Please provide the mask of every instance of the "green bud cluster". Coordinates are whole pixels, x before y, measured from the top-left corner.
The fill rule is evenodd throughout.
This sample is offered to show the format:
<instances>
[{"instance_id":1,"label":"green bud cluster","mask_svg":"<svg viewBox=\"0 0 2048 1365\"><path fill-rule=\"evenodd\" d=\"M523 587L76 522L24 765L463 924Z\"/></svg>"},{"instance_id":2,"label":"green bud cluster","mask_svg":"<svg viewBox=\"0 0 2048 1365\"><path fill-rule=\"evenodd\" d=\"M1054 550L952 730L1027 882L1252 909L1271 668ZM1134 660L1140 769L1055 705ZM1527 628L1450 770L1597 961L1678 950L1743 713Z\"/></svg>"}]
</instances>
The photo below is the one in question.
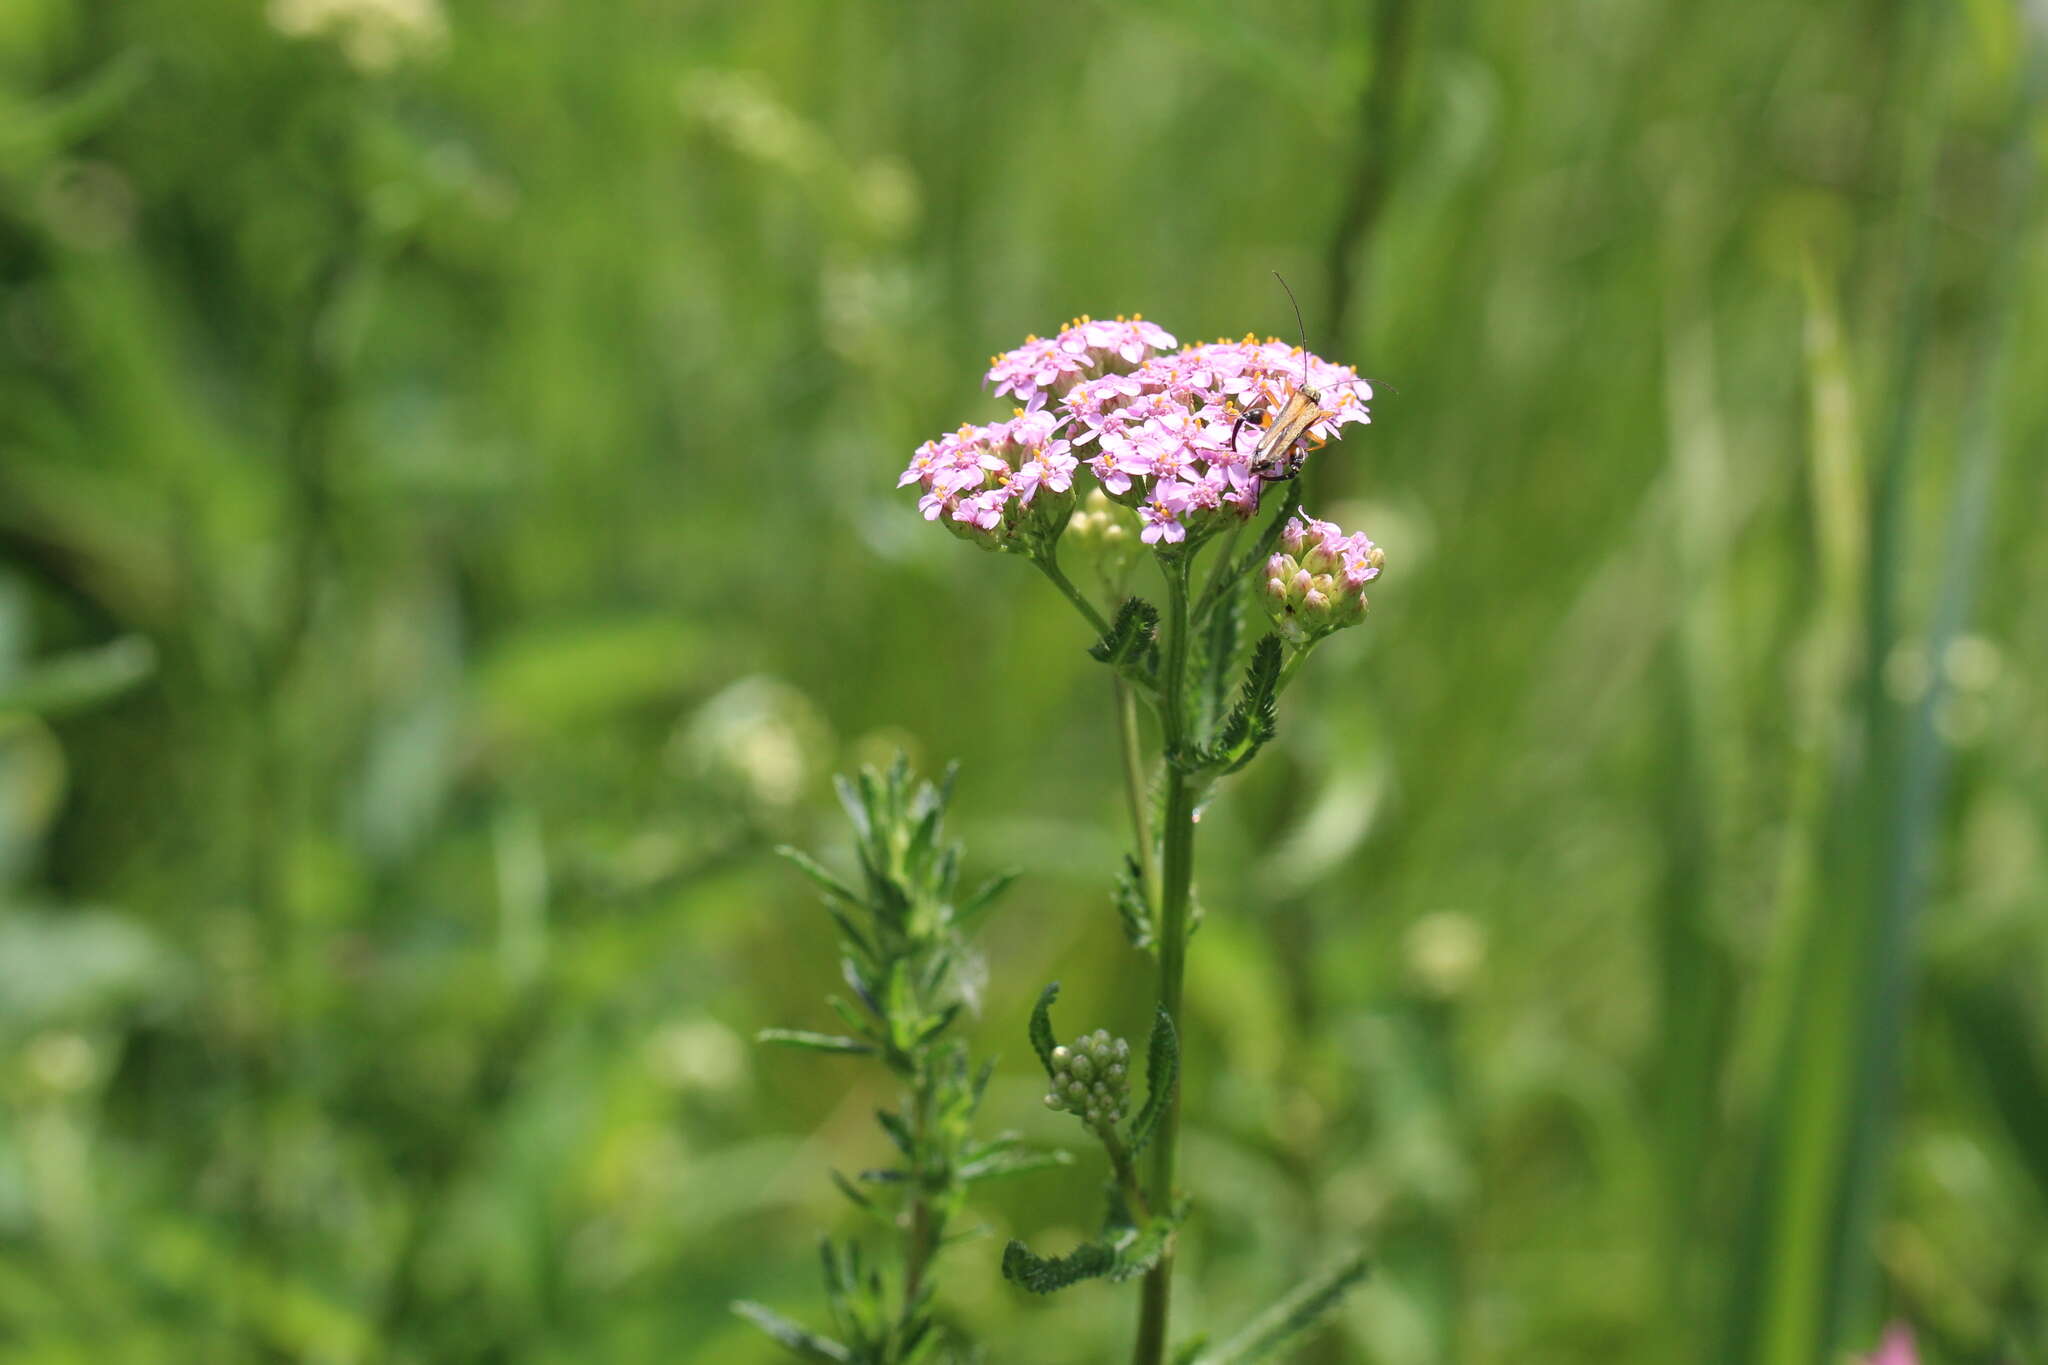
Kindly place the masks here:
<instances>
[{"instance_id":1,"label":"green bud cluster","mask_svg":"<svg viewBox=\"0 0 2048 1365\"><path fill-rule=\"evenodd\" d=\"M1126 508L1114 502L1099 488L1093 488L1072 514L1065 533L1065 543L1079 552L1092 567L1106 589L1114 596L1122 591L1125 580L1141 549L1137 518Z\"/></svg>"},{"instance_id":2,"label":"green bud cluster","mask_svg":"<svg viewBox=\"0 0 2048 1365\"><path fill-rule=\"evenodd\" d=\"M1048 1108L1074 1113L1093 1129L1112 1127L1122 1119L1129 1091L1128 1072L1130 1049L1126 1040L1113 1037L1104 1029L1077 1038L1072 1044L1052 1049L1052 1088L1044 1098Z\"/></svg>"}]
</instances>

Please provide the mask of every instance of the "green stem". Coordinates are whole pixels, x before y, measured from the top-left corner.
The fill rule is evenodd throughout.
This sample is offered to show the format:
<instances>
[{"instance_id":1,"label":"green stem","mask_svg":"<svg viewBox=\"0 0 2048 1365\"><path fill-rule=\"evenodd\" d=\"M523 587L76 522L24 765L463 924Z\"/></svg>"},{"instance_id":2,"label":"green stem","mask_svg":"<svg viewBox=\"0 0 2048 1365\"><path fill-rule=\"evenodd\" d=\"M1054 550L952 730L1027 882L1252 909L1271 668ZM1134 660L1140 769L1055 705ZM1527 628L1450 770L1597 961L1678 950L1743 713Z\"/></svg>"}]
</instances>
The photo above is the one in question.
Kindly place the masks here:
<instances>
[{"instance_id":1,"label":"green stem","mask_svg":"<svg viewBox=\"0 0 2048 1365\"><path fill-rule=\"evenodd\" d=\"M1150 1218L1149 1202L1140 1184L1130 1155L1117 1136L1113 1126L1097 1130L1097 1135L1105 1146L1118 1187L1134 1217L1142 1224Z\"/></svg>"},{"instance_id":2,"label":"green stem","mask_svg":"<svg viewBox=\"0 0 2048 1365\"><path fill-rule=\"evenodd\" d=\"M1114 678L1115 703L1126 790L1140 876L1140 891L1156 925L1158 910L1158 852L1153 839L1134 691L1120 674Z\"/></svg>"},{"instance_id":3,"label":"green stem","mask_svg":"<svg viewBox=\"0 0 2048 1365\"><path fill-rule=\"evenodd\" d=\"M915 1319L927 1269L937 1246L937 1234L928 1184L930 1161L928 1147L934 1083L928 1055L919 1059L913 1095L912 1142L913 1191L905 1235L903 1295L897 1331L906 1334Z\"/></svg>"},{"instance_id":4,"label":"green stem","mask_svg":"<svg viewBox=\"0 0 2048 1365\"><path fill-rule=\"evenodd\" d=\"M1169 757L1163 835L1163 862L1159 898L1159 1002L1181 1039L1181 1076L1186 1076L1188 1041L1181 1017L1192 875L1194 791L1186 775L1174 768L1169 756L1186 741L1185 680L1190 636L1188 605L1189 558L1182 554L1164 562L1169 604L1162 716L1163 740ZM1144 1279L1134 1365L1161 1365L1166 1356L1174 1251L1170 1245ZM1181 1088L1177 1083L1152 1140L1148 1203L1162 1214L1173 1210Z\"/></svg>"},{"instance_id":5,"label":"green stem","mask_svg":"<svg viewBox=\"0 0 2048 1365\"><path fill-rule=\"evenodd\" d=\"M1275 694L1277 696L1285 691L1318 641L1312 640L1293 649L1283 666L1276 683Z\"/></svg>"},{"instance_id":6,"label":"green stem","mask_svg":"<svg viewBox=\"0 0 2048 1365\"><path fill-rule=\"evenodd\" d=\"M1226 588L1236 554L1236 549L1246 524L1240 521L1231 527L1223 543L1201 594L1197 599L1197 616L1202 618Z\"/></svg>"},{"instance_id":7,"label":"green stem","mask_svg":"<svg viewBox=\"0 0 2048 1365\"><path fill-rule=\"evenodd\" d=\"M1108 635L1111 625L1057 565L1056 550L1048 549L1041 554L1033 555L1032 560L1048 578L1076 607L1100 635Z\"/></svg>"}]
</instances>

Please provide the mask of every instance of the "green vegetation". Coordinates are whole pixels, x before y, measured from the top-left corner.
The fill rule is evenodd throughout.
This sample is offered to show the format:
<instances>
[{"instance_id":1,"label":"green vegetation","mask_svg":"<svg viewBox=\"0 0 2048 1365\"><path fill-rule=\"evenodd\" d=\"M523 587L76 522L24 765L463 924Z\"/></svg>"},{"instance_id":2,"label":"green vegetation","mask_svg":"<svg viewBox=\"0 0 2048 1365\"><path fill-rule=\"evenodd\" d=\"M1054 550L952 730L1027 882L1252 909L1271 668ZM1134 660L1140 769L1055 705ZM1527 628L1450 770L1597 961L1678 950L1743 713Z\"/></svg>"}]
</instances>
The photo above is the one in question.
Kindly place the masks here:
<instances>
[{"instance_id":1,"label":"green vegetation","mask_svg":"<svg viewBox=\"0 0 2048 1365\"><path fill-rule=\"evenodd\" d=\"M1028 566L932 531L893 484L913 446L948 424L1006 410L972 389L981 358L1081 314L1145 313L1184 339L1291 329L1277 268L1301 297L1312 349L1375 378L1374 421L1309 462L1303 501L1386 548L1370 624L1328 642L1288 692L1262 763L1222 782L1194 866L1201 921L1188 969L1175 1334L1249 1360L1346 1285L1329 1330L1298 1338L1302 1362L1832 1365L1903 1317L1933 1363L2048 1361L2048 413L2047 33L2040 6L1503 4L707 5L628 0L12 0L0 7L0 1362L763 1362L789 1358L729 1303L827 1322L815 1240L859 1224L826 1172L887 1165L888 1068L754 1044L765 1027L834 1034L835 927L775 845L855 867L829 777L906 749L920 772L962 762L948 820L971 851L960 886L1023 873L974 940L990 965L981 1007L945 1035L998 1064L975 1121L1040 1149L1074 1144L1023 1029L1043 983L1060 979L1062 1019L1139 1041L1152 1031L1151 960L1128 947L1111 876L1128 845L1118 701L1070 607ZM976 1187L933 1305L1006 1365L1121 1359L1132 1296L1087 1283L1041 1298L1002 1280L1006 1243L1060 1252L1096 1235L1100 1191L1047 1173Z\"/></svg>"}]
</instances>

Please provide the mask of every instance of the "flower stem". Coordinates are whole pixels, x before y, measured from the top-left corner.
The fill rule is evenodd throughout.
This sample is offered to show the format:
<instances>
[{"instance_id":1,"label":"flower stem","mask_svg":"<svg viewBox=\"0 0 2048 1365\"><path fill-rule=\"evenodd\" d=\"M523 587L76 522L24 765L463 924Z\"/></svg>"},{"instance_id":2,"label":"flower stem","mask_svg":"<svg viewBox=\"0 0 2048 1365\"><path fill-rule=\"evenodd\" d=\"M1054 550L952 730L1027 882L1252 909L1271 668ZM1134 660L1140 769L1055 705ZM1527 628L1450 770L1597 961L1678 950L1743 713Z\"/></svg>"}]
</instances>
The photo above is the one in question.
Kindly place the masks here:
<instances>
[{"instance_id":1,"label":"flower stem","mask_svg":"<svg viewBox=\"0 0 2048 1365\"><path fill-rule=\"evenodd\" d=\"M1278 677L1275 688L1276 695L1285 691L1318 641L1311 640L1306 643L1292 649Z\"/></svg>"},{"instance_id":2,"label":"flower stem","mask_svg":"<svg viewBox=\"0 0 2048 1365\"><path fill-rule=\"evenodd\" d=\"M1108 635L1111 625L1099 611L1071 581L1058 566L1055 550L1047 549L1042 553L1032 555L1032 560L1048 578L1076 607L1100 635Z\"/></svg>"},{"instance_id":3,"label":"flower stem","mask_svg":"<svg viewBox=\"0 0 2048 1365\"><path fill-rule=\"evenodd\" d=\"M1159 1002L1180 1038L1182 1077L1186 1075L1188 1045L1182 1007L1192 873L1194 792L1187 776L1174 766L1170 755L1186 741L1185 685L1190 629L1188 606L1189 562L1183 555L1164 561L1169 603L1162 717L1163 738L1167 753L1162 872L1159 893ZM1133 1357L1134 1365L1160 1365L1166 1358L1174 1250L1170 1244L1143 1282L1138 1334ZM1181 1090L1177 1082L1151 1143L1148 1202L1151 1209L1165 1215L1173 1209Z\"/></svg>"},{"instance_id":4,"label":"flower stem","mask_svg":"<svg viewBox=\"0 0 2048 1365\"><path fill-rule=\"evenodd\" d=\"M926 1271L938 1242L928 1182L931 1157L928 1149L934 1084L929 1055L920 1057L914 1091L912 1129L913 1190L905 1234L903 1295L898 1330L907 1333L915 1319L923 1291Z\"/></svg>"},{"instance_id":5,"label":"flower stem","mask_svg":"<svg viewBox=\"0 0 2048 1365\"><path fill-rule=\"evenodd\" d=\"M1138 721L1135 693L1122 676L1114 678L1115 703L1126 790L1140 877L1140 891L1157 933L1159 873L1157 849L1153 839Z\"/></svg>"}]
</instances>

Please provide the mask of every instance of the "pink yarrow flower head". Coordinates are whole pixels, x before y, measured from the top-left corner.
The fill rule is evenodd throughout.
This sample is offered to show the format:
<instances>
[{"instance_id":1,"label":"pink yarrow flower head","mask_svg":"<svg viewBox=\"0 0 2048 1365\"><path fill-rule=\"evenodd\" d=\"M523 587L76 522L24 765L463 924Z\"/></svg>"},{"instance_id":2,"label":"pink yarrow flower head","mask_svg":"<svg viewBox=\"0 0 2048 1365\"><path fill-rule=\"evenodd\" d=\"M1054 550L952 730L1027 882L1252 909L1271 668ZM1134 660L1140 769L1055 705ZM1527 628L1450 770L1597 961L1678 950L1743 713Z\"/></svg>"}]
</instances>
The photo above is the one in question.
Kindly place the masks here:
<instances>
[{"instance_id":1,"label":"pink yarrow flower head","mask_svg":"<svg viewBox=\"0 0 2048 1365\"><path fill-rule=\"evenodd\" d=\"M1029 338L1022 347L992 358L987 377L998 395L1014 395L1032 412L1044 407L1049 397L1061 397L1078 382L1108 373L1128 372L1156 352L1168 350L1178 344L1172 335L1141 317L1100 321L1085 317L1075 319L1051 339Z\"/></svg>"},{"instance_id":2,"label":"pink yarrow flower head","mask_svg":"<svg viewBox=\"0 0 2048 1365\"><path fill-rule=\"evenodd\" d=\"M1199 344L1148 359L1131 372L1078 382L1063 393L1060 404L1072 443L1109 495L1139 510L1155 543L1176 543L1252 517L1274 470L1253 468L1265 429L1254 415L1270 418L1306 380L1323 415L1303 432L1301 452L1321 446L1347 425L1368 423L1371 385L1349 368L1336 366L1276 340L1247 339ZM1171 514L1173 530L1158 519L1161 511ZM1187 488L1203 490L1188 498Z\"/></svg>"},{"instance_id":3,"label":"pink yarrow flower head","mask_svg":"<svg viewBox=\"0 0 2048 1365\"><path fill-rule=\"evenodd\" d=\"M917 484L922 490L918 505L926 520L939 521L956 534L992 549L1022 548L1023 538L1058 534L1072 511L1077 460L1059 433L1062 420L1049 411L1019 412L1012 420L982 427L968 426L920 445L899 479L898 487Z\"/></svg>"},{"instance_id":4,"label":"pink yarrow flower head","mask_svg":"<svg viewBox=\"0 0 2048 1365\"><path fill-rule=\"evenodd\" d=\"M1347 535L1333 523L1312 518L1303 511L1284 525L1277 550L1265 564L1262 599L1282 638L1296 647L1364 619L1368 605L1363 589L1381 574L1385 553L1362 532Z\"/></svg>"},{"instance_id":5,"label":"pink yarrow flower head","mask_svg":"<svg viewBox=\"0 0 2048 1365\"><path fill-rule=\"evenodd\" d=\"M1077 471L1085 466L1104 494L1137 514L1142 541L1161 549L1190 544L1256 515L1264 489L1297 469L1300 459L1351 426L1370 423L1371 384L1355 372L1269 337L1181 346L1158 325L1136 318L1076 319L1059 332L993 358L987 377L997 392L1023 403L1012 422L963 429L920 445L898 486L919 485L922 514L983 543L1008 548L1054 506L1070 511ZM1289 450L1260 452L1268 425L1298 392L1312 395L1317 415Z\"/></svg>"}]
</instances>

